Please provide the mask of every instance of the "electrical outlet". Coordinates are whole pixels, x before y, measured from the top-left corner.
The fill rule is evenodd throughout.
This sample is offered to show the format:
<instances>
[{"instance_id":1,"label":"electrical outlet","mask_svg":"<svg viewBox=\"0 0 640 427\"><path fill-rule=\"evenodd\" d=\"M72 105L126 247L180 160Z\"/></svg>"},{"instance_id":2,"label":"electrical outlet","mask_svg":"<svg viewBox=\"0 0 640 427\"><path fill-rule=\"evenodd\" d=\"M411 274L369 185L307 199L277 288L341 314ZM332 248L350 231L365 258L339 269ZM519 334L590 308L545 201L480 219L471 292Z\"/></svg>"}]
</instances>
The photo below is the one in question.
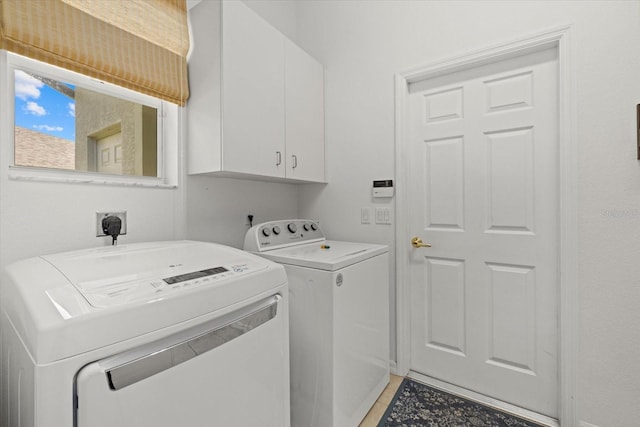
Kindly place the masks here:
<instances>
[{"instance_id":1,"label":"electrical outlet","mask_svg":"<svg viewBox=\"0 0 640 427\"><path fill-rule=\"evenodd\" d=\"M102 212L96 212L96 237L101 237L107 235L103 232L102 225L102 220L109 216L118 216L121 220L121 228L120 235L127 235L127 211L104 211Z\"/></svg>"}]
</instances>

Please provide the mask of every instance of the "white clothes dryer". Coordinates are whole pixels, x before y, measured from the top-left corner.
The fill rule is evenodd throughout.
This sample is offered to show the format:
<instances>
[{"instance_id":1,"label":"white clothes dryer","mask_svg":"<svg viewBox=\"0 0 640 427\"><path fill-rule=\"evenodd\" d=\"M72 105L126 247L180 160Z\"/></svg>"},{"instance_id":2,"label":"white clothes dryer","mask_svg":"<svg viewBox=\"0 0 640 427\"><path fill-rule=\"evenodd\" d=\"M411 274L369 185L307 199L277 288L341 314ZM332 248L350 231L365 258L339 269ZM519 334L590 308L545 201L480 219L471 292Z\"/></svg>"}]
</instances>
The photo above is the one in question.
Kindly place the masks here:
<instances>
[{"instance_id":1,"label":"white clothes dryer","mask_svg":"<svg viewBox=\"0 0 640 427\"><path fill-rule=\"evenodd\" d=\"M389 271L388 246L327 240L319 224L315 221L296 219L266 222L252 227L245 236L244 249L284 265L288 277L290 297L291 421L293 427L357 427L389 382Z\"/></svg>"},{"instance_id":2,"label":"white clothes dryer","mask_svg":"<svg viewBox=\"0 0 640 427\"><path fill-rule=\"evenodd\" d=\"M0 326L2 335L1 402L0 425L7 427L87 427L267 426L276 427L289 426L288 294L286 276L282 266L246 252L211 243L180 241L123 245L37 257L11 264L3 271Z\"/></svg>"}]
</instances>

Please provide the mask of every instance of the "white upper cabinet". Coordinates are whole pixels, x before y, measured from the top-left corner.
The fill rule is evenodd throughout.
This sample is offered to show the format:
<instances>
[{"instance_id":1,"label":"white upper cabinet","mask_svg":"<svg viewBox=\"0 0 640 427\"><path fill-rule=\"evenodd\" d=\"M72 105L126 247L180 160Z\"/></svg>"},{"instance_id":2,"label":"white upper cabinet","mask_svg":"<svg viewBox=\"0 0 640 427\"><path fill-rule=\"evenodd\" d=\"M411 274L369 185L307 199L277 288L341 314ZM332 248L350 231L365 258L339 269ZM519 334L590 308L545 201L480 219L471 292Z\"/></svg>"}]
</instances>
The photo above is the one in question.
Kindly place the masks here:
<instances>
[{"instance_id":1,"label":"white upper cabinet","mask_svg":"<svg viewBox=\"0 0 640 427\"><path fill-rule=\"evenodd\" d=\"M256 179L310 182L325 182L324 135L323 67L241 2L204 1L190 9L193 35L193 51L189 60L190 88L191 96L187 104L188 124L188 173L193 174L215 174Z\"/></svg>"}]
</instances>

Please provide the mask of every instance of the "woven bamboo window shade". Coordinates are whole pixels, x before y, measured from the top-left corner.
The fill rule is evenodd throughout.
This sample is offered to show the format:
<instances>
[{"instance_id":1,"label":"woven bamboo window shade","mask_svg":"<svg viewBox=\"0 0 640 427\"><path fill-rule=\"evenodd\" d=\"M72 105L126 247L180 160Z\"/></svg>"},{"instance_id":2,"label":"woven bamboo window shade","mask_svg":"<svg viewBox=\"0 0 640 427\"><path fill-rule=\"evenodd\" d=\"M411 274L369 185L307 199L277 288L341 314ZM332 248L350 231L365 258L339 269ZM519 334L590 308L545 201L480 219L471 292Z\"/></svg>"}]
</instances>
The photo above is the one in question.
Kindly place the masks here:
<instances>
[{"instance_id":1,"label":"woven bamboo window shade","mask_svg":"<svg viewBox=\"0 0 640 427\"><path fill-rule=\"evenodd\" d=\"M0 0L0 48L159 98L184 106L189 94L186 57L189 46L186 0Z\"/></svg>"}]
</instances>

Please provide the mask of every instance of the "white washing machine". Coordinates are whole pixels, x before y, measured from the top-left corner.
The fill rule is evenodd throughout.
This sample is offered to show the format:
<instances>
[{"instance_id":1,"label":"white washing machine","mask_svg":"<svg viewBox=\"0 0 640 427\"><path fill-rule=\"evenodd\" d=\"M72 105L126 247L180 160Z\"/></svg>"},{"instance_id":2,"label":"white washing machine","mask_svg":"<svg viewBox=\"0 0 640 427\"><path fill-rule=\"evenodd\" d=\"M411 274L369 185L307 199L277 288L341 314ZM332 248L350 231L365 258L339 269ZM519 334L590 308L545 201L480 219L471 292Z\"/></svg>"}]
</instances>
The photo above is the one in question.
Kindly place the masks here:
<instances>
[{"instance_id":1,"label":"white washing machine","mask_svg":"<svg viewBox=\"0 0 640 427\"><path fill-rule=\"evenodd\" d=\"M284 265L289 283L291 382L291 423L293 427L357 427L389 382L389 263L388 246L327 240L317 222L297 219L267 222L253 227L246 233L244 249Z\"/></svg>"},{"instance_id":2,"label":"white washing machine","mask_svg":"<svg viewBox=\"0 0 640 427\"><path fill-rule=\"evenodd\" d=\"M0 426L8 427L104 427L289 426L288 294L286 276L282 266L246 252L210 243L180 241L124 245L57 254L24 260L8 266L2 274L0 331L2 335L1 402Z\"/></svg>"}]
</instances>

